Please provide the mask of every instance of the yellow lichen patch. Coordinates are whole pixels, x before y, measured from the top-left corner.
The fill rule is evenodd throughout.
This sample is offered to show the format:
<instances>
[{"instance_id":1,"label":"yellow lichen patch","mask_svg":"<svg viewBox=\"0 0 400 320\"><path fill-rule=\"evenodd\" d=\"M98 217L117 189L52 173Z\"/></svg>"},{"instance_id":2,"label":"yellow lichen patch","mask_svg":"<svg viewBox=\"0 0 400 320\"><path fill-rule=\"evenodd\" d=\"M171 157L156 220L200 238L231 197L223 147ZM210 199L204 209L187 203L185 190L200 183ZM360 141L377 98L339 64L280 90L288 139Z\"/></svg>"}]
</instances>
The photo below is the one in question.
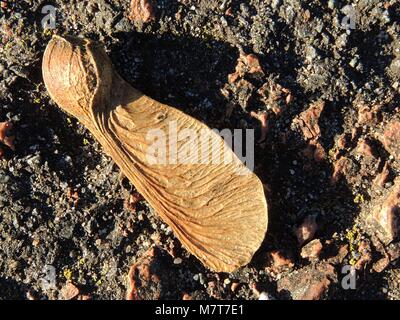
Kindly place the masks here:
<instances>
[{"instance_id":1,"label":"yellow lichen patch","mask_svg":"<svg viewBox=\"0 0 400 320\"><path fill-rule=\"evenodd\" d=\"M350 261L349 262L350 265L354 266L360 258L359 249L359 248L361 241L361 233L360 229L356 226L355 227L354 225L352 229L347 231L346 236L345 236L348 241L349 245L349 249L351 257Z\"/></svg>"},{"instance_id":2,"label":"yellow lichen patch","mask_svg":"<svg viewBox=\"0 0 400 320\"><path fill-rule=\"evenodd\" d=\"M49 37L53 35L51 34L53 34L51 29L47 29L47 28L43 31L43 35L46 37Z\"/></svg>"},{"instance_id":3,"label":"yellow lichen patch","mask_svg":"<svg viewBox=\"0 0 400 320\"><path fill-rule=\"evenodd\" d=\"M68 268L67 268L63 270L63 274L64 276L67 280L71 280L72 278L72 270Z\"/></svg>"}]
</instances>

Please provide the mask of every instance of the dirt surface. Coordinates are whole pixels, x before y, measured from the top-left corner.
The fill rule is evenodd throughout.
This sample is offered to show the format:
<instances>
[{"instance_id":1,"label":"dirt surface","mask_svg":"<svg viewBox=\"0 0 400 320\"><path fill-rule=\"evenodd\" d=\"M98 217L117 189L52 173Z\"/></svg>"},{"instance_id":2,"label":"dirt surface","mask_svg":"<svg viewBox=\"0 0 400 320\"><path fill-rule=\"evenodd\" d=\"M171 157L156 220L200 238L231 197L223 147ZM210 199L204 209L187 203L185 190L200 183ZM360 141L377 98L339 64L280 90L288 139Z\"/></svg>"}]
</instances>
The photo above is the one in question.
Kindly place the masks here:
<instances>
[{"instance_id":1,"label":"dirt surface","mask_svg":"<svg viewBox=\"0 0 400 320\"><path fill-rule=\"evenodd\" d=\"M130 298L171 299L400 299L399 221L400 119L399 113L400 65L400 4L397 0L355 0L354 29L343 28L350 1L249 0L245 1L183 0L138 1L139 11L126 0L53 1L1 0L0 38L0 299L119 299ZM255 172L264 183L269 207L269 229L263 244L250 264L231 274L211 272L181 247L169 228L135 192L134 186L119 176L119 170L82 125L60 111L50 99L42 82L41 61L44 49L53 33L84 36L103 42L120 74L134 86L153 98L178 108L215 128L254 128L257 136ZM42 28L42 7L49 4L56 8L55 30ZM345 291L346 265L355 268L356 286Z\"/></svg>"}]
</instances>

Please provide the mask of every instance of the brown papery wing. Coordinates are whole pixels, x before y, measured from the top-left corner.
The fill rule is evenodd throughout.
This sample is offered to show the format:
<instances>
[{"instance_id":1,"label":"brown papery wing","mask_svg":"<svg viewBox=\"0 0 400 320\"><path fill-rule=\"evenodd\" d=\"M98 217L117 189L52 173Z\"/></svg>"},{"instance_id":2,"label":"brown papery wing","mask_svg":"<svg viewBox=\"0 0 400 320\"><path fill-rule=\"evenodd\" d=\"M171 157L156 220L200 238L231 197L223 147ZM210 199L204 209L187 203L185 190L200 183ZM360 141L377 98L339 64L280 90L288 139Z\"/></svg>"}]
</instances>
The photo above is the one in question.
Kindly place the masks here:
<instances>
[{"instance_id":1,"label":"brown papery wing","mask_svg":"<svg viewBox=\"0 0 400 320\"><path fill-rule=\"evenodd\" d=\"M248 263L263 241L267 228L267 206L262 184L259 179L242 164L231 150L225 146L222 138L199 121L170 106L164 105L134 90L131 91L132 102L114 107L107 115L98 118L98 124L104 131L109 145L116 145L109 152L125 174L160 216L173 230L175 234L188 250L210 268L216 271L230 272ZM164 159L162 151L163 140L167 146ZM156 141L160 152L153 153ZM176 140L173 132L178 132ZM175 154L174 141L177 141ZM158 161L153 156L159 156Z\"/></svg>"}]
</instances>

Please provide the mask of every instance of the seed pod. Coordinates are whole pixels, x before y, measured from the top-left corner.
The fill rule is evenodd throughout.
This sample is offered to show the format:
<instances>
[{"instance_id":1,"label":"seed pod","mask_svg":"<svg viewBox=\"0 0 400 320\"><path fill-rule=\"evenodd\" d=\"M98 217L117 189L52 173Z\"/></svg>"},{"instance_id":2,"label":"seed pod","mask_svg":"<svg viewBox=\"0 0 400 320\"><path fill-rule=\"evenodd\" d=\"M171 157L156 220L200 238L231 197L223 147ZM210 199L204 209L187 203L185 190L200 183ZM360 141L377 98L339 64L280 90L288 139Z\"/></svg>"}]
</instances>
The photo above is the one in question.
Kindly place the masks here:
<instances>
[{"instance_id":1,"label":"seed pod","mask_svg":"<svg viewBox=\"0 0 400 320\"><path fill-rule=\"evenodd\" d=\"M199 121L174 108L151 99L132 87L117 74L102 47L94 42L80 38L54 36L45 50L43 62L43 78L49 94L62 110L72 115L86 126L137 189L173 231L186 248L209 268L217 271L230 272L248 263L263 241L267 228L267 205L262 184L256 176L245 167L220 136Z\"/></svg>"}]
</instances>

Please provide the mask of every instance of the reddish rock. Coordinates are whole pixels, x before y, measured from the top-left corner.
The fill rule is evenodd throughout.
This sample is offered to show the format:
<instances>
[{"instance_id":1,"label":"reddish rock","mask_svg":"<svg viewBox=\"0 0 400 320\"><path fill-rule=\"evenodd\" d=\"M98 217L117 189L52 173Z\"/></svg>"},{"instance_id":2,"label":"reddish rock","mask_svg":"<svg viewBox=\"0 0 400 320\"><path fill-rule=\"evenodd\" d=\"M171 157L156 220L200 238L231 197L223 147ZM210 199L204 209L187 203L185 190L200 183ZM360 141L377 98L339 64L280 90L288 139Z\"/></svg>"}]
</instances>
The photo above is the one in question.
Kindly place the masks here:
<instances>
[{"instance_id":1,"label":"reddish rock","mask_svg":"<svg viewBox=\"0 0 400 320\"><path fill-rule=\"evenodd\" d=\"M345 135L341 135L337 140L336 143L337 147L341 150L346 148L348 143L347 139Z\"/></svg>"},{"instance_id":2,"label":"reddish rock","mask_svg":"<svg viewBox=\"0 0 400 320\"><path fill-rule=\"evenodd\" d=\"M228 82L231 84L235 82L239 79L240 75L238 72L234 72L236 73L229 74L228 77Z\"/></svg>"},{"instance_id":3,"label":"reddish rock","mask_svg":"<svg viewBox=\"0 0 400 320\"><path fill-rule=\"evenodd\" d=\"M249 55L244 55L243 58L245 61L245 63L248 67L249 68L248 73L253 74L258 74L256 73L263 74L264 74L260 63L258 57L254 54L247 54Z\"/></svg>"},{"instance_id":4,"label":"reddish rock","mask_svg":"<svg viewBox=\"0 0 400 320\"><path fill-rule=\"evenodd\" d=\"M373 264L372 268L375 272L379 273L383 271L388 267L390 263L390 259L388 255L385 255L384 257L380 259L376 262Z\"/></svg>"},{"instance_id":5,"label":"reddish rock","mask_svg":"<svg viewBox=\"0 0 400 320\"><path fill-rule=\"evenodd\" d=\"M400 199L400 180L397 181L394 186L390 189L389 194L383 202L379 202L372 210L372 223L377 226L376 231L379 238L385 243L390 243L397 237L399 230Z\"/></svg>"},{"instance_id":6,"label":"reddish rock","mask_svg":"<svg viewBox=\"0 0 400 320\"><path fill-rule=\"evenodd\" d=\"M270 251L268 255L269 265L272 271L277 273L282 271L286 269L292 268L294 265L293 261L283 255L281 251L277 250L273 251Z\"/></svg>"},{"instance_id":7,"label":"reddish rock","mask_svg":"<svg viewBox=\"0 0 400 320\"><path fill-rule=\"evenodd\" d=\"M358 110L358 123L361 125L366 125L376 123L379 117L379 113L381 109L382 105L376 105L372 106L372 107L367 105L363 102L362 102L357 106Z\"/></svg>"},{"instance_id":8,"label":"reddish rock","mask_svg":"<svg viewBox=\"0 0 400 320\"><path fill-rule=\"evenodd\" d=\"M317 259L320 257L323 247L323 246L320 240L319 239L315 239L304 246L301 251L301 257L307 259Z\"/></svg>"},{"instance_id":9,"label":"reddish rock","mask_svg":"<svg viewBox=\"0 0 400 320\"><path fill-rule=\"evenodd\" d=\"M301 151L301 154L309 160L315 160L313 161L319 162L326 158L326 153L324 149L320 143L316 140L313 140L309 141L307 146Z\"/></svg>"},{"instance_id":10,"label":"reddish rock","mask_svg":"<svg viewBox=\"0 0 400 320\"><path fill-rule=\"evenodd\" d=\"M78 288L71 282L67 282L65 286L61 289L61 294L64 300L71 300L75 298L79 295L80 292Z\"/></svg>"},{"instance_id":11,"label":"reddish rock","mask_svg":"<svg viewBox=\"0 0 400 320\"><path fill-rule=\"evenodd\" d=\"M186 293L184 293L182 297L182 300L186 300L185 301L189 300L193 300L193 298L191 297L192 296Z\"/></svg>"},{"instance_id":12,"label":"reddish rock","mask_svg":"<svg viewBox=\"0 0 400 320\"><path fill-rule=\"evenodd\" d=\"M308 159L309 160L313 160L314 158L314 154L315 148L311 144L307 144L307 146L299 152L300 155Z\"/></svg>"},{"instance_id":13,"label":"reddish rock","mask_svg":"<svg viewBox=\"0 0 400 320\"><path fill-rule=\"evenodd\" d=\"M373 269L374 271L379 273L383 271L388 267L390 263L395 261L400 258L400 244L398 241L397 243L393 243L386 247L386 249L383 253L383 257L375 263L374 262Z\"/></svg>"},{"instance_id":14,"label":"reddish rock","mask_svg":"<svg viewBox=\"0 0 400 320\"><path fill-rule=\"evenodd\" d=\"M240 78L242 78L247 74L259 74L263 75L264 73L260 64L259 60L257 56L253 54L246 54L242 52L238 58L234 73L228 75L228 82L231 84L235 82Z\"/></svg>"},{"instance_id":15,"label":"reddish rock","mask_svg":"<svg viewBox=\"0 0 400 320\"><path fill-rule=\"evenodd\" d=\"M337 282L337 276L333 266L324 262L313 264L291 273L281 279L277 283L277 288L280 293L288 293L293 300L319 300L323 298L328 291L331 284Z\"/></svg>"},{"instance_id":16,"label":"reddish rock","mask_svg":"<svg viewBox=\"0 0 400 320\"><path fill-rule=\"evenodd\" d=\"M388 163L386 162L380 174L374 179L373 183L378 186L383 188L388 181L390 174L390 167Z\"/></svg>"},{"instance_id":17,"label":"reddish rock","mask_svg":"<svg viewBox=\"0 0 400 320\"><path fill-rule=\"evenodd\" d=\"M299 246L301 246L313 238L318 228L318 226L316 222L316 217L313 215L311 215L306 217L302 224L298 227L296 231L296 235L298 242Z\"/></svg>"},{"instance_id":18,"label":"reddish rock","mask_svg":"<svg viewBox=\"0 0 400 320\"><path fill-rule=\"evenodd\" d=\"M360 253L360 257L359 259L354 266L356 270L361 270L365 268L372 260L372 255L370 246L368 242L363 240L363 241L360 242L358 249L359 255Z\"/></svg>"},{"instance_id":19,"label":"reddish rock","mask_svg":"<svg viewBox=\"0 0 400 320\"><path fill-rule=\"evenodd\" d=\"M222 94L229 99L232 97L236 97L239 101L240 106L244 109L246 109L253 94L255 89L255 87L252 83L245 79L239 77L235 78L237 75L233 74L227 77L232 81L236 83L226 84L223 89L220 90ZM231 112L227 110L228 115Z\"/></svg>"},{"instance_id":20,"label":"reddish rock","mask_svg":"<svg viewBox=\"0 0 400 320\"><path fill-rule=\"evenodd\" d=\"M334 151L331 155L331 156L333 160L338 160L341 156L341 150L337 149L339 150Z\"/></svg>"},{"instance_id":21,"label":"reddish rock","mask_svg":"<svg viewBox=\"0 0 400 320\"><path fill-rule=\"evenodd\" d=\"M138 259L130 268L127 279L128 288L126 296L127 300L150 300L165 299L172 298L168 295L177 290L178 286L183 286L183 284L179 282L178 270L171 257L167 252L158 247L152 247Z\"/></svg>"},{"instance_id":22,"label":"reddish rock","mask_svg":"<svg viewBox=\"0 0 400 320\"><path fill-rule=\"evenodd\" d=\"M34 292L30 290L26 293L26 296L27 300L33 301L38 300L38 298Z\"/></svg>"},{"instance_id":23,"label":"reddish rock","mask_svg":"<svg viewBox=\"0 0 400 320\"><path fill-rule=\"evenodd\" d=\"M147 284L150 280L150 266L153 261L154 256L156 251L152 248L148 251L133 265L131 267L128 274L128 281L127 300L140 300L138 293L137 282L141 280L141 277ZM156 278L153 279L157 282Z\"/></svg>"},{"instance_id":24,"label":"reddish rock","mask_svg":"<svg viewBox=\"0 0 400 320\"><path fill-rule=\"evenodd\" d=\"M342 176L346 179L347 182L354 183L357 179L361 179L358 168L357 167L352 160L346 157L341 157L336 161L334 162L333 167L333 171L331 179L331 184L336 184Z\"/></svg>"},{"instance_id":25,"label":"reddish rock","mask_svg":"<svg viewBox=\"0 0 400 320\"><path fill-rule=\"evenodd\" d=\"M387 125L385 130L384 131L383 136L380 137L380 140L384 146L387 151L391 154L397 159L399 160L400 158L400 121L398 120L393 120Z\"/></svg>"},{"instance_id":26,"label":"reddish rock","mask_svg":"<svg viewBox=\"0 0 400 320\"><path fill-rule=\"evenodd\" d=\"M267 136L268 128L268 118L266 113L264 113L258 114L252 111L250 114L253 118L255 118L260 121L261 125L261 135L259 141L258 139L258 143L261 143L265 141Z\"/></svg>"},{"instance_id":27,"label":"reddish rock","mask_svg":"<svg viewBox=\"0 0 400 320\"><path fill-rule=\"evenodd\" d=\"M257 93L259 96L261 101L267 106L274 112L276 116L280 116L280 115L285 107L292 102L293 97L290 91L277 83L271 80L267 80L262 87L258 89Z\"/></svg>"},{"instance_id":28,"label":"reddish rock","mask_svg":"<svg viewBox=\"0 0 400 320\"><path fill-rule=\"evenodd\" d=\"M333 169L333 173L331 179L331 183L336 184L339 180L340 178L343 174L343 172L346 166L346 157L340 157L334 164Z\"/></svg>"},{"instance_id":29,"label":"reddish rock","mask_svg":"<svg viewBox=\"0 0 400 320\"><path fill-rule=\"evenodd\" d=\"M141 195L137 192L134 192L129 195L128 199L125 200L124 205L126 209L133 213L137 212L136 211L136 205L143 199Z\"/></svg>"},{"instance_id":30,"label":"reddish rock","mask_svg":"<svg viewBox=\"0 0 400 320\"><path fill-rule=\"evenodd\" d=\"M231 7L230 7L225 11L225 15L230 17L234 17L233 11Z\"/></svg>"},{"instance_id":31,"label":"reddish rock","mask_svg":"<svg viewBox=\"0 0 400 320\"><path fill-rule=\"evenodd\" d=\"M356 142L359 137L361 132L360 128L356 127L355 126L352 130L351 135L351 140L352 142Z\"/></svg>"},{"instance_id":32,"label":"reddish rock","mask_svg":"<svg viewBox=\"0 0 400 320\"><path fill-rule=\"evenodd\" d=\"M11 122L5 121L7 122L0 122L0 143L1 143L8 147L12 150L15 150L14 141L14 136L11 136L9 135L10 131L12 128L13 127ZM4 150L2 148L0 151L1 155L0 156L3 154Z\"/></svg>"},{"instance_id":33,"label":"reddish rock","mask_svg":"<svg viewBox=\"0 0 400 320\"><path fill-rule=\"evenodd\" d=\"M304 156L311 160L319 162L326 158L326 153L324 149L319 140L321 135L321 131L318 123L321 115L325 107L325 101L318 101L320 102L313 103L307 110L303 112L297 117L293 121L293 125L302 133L304 140L306 140L308 144L303 151Z\"/></svg>"},{"instance_id":34,"label":"reddish rock","mask_svg":"<svg viewBox=\"0 0 400 320\"><path fill-rule=\"evenodd\" d=\"M66 193L67 198L68 202L73 203L74 206L77 206L79 201L79 195L77 190L70 187L68 187Z\"/></svg>"},{"instance_id":35,"label":"reddish rock","mask_svg":"<svg viewBox=\"0 0 400 320\"><path fill-rule=\"evenodd\" d=\"M317 162L319 162L326 158L326 154L325 150L321 144L317 141L312 141L309 143L313 148L314 146L313 159Z\"/></svg>"},{"instance_id":36,"label":"reddish rock","mask_svg":"<svg viewBox=\"0 0 400 320\"><path fill-rule=\"evenodd\" d=\"M388 246L387 249L387 253L389 256L391 262L392 262L400 258L400 242L396 242L398 243L393 243Z\"/></svg>"},{"instance_id":37,"label":"reddish rock","mask_svg":"<svg viewBox=\"0 0 400 320\"><path fill-rule=\"evenodd\" d=\"M231 288L230 288L232 292L236 292L240 284L238 282L234 282L231 284Z\"/></svg>"},{"instance_id":38,"label":"reddish rock","mask_svg":"<svg viewBox=\"0 0 400 320\"><path fill-rule=\"evenodd\" d=\"M294 126L298 126L302 133L305 140L311 140L318 139L321 134L320 128L318 123L320 116L323 111L325 107L325 101L318 101L320 102L313 103L307 110L303 112L297 117L293 121Z\"/></svg>"},{"instance_id":39,"label":"reddish rock","mask_svg":"<svg viewBox=\"0 0 400 320\"><path fill-rule=\"evenodd\" d=\"M286 97L285 101L287 105L291 104L293 100L293 94L292 96L291 92L289 92Z\"/></svg>"},{"instance_id":40,"label":"reddish rock","mask_svg":"<svg viewBox=\"0 0 400 320\"><path fill-rule=\"evenodd\" d=\"M367 140L363 139L360 139L357 146L356 151L358 153L363 155L363 156L372 158L374 157L374 153L372 148L370 144Z\"/></svg>"},{"instance_id":41,"label":"reddish rock","mask_svg":"<svg viewBox=\"0 0 400 320\"><path fill-rule=\"evenodd\" d=\"M130 12L129 19L133 22L138 22L145 23L155 19L154 10L154 4L152 0L132 0L130 6Z\"/></svg>"}]
</instances>

